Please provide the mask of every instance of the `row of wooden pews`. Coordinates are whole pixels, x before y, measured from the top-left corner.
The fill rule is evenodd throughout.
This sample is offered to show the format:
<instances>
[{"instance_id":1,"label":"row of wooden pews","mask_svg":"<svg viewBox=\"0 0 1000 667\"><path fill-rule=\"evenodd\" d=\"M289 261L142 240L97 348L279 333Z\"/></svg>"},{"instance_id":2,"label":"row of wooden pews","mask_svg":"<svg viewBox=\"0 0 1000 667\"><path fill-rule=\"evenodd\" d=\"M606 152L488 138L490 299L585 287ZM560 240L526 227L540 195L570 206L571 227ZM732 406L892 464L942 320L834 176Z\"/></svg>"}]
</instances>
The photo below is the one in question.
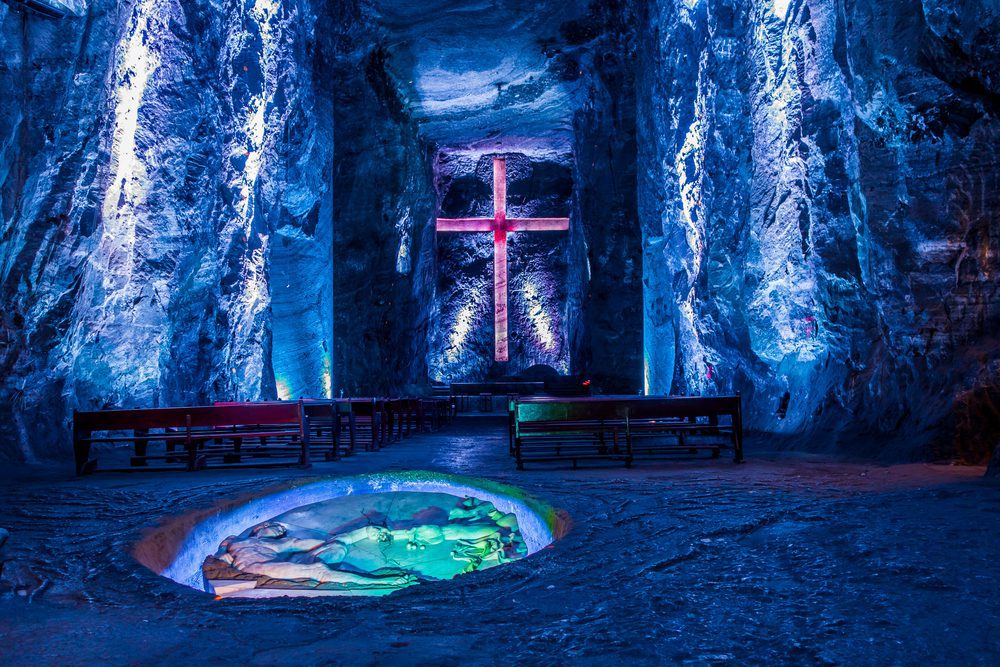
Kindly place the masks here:
<instances>
[{"instance_id":1,"label":"row of wooden pews","mask_svg":"<svg viewBox=\"0 0 1000 667\"><path fill-rule=\"evenodd\" d=\"M412 434L439 430L454 417L454 404L447 398L355 398L265 402L218 402L210 406L90 411L75 411L73 419L73 443L76 471L79 476L99 470L95 450L101 446L129 446L132 453L124 465L99 468L103 470L197 470L210 467L310 466L313 460L333 461L360 451L375 451Z\"/></svg>"},{"instance_id":2,"label":"row of wooden pews","mask_svg":"<svg viewBox=\"0 0 1000 667\"><path fill-rule=\"evenodd\" d=\"M510 399L508 413L510 454L516 459L518 469L523 471L526 461L570 461L575 468L580 460L618 460L630 467L635 460L658 459L697 455L706 452L716 459L723 450L731 451L735 462L743 462L743 445L741 396L681 397L596 396L575 398L529 397Z\"/></svg>"}]
</instances>

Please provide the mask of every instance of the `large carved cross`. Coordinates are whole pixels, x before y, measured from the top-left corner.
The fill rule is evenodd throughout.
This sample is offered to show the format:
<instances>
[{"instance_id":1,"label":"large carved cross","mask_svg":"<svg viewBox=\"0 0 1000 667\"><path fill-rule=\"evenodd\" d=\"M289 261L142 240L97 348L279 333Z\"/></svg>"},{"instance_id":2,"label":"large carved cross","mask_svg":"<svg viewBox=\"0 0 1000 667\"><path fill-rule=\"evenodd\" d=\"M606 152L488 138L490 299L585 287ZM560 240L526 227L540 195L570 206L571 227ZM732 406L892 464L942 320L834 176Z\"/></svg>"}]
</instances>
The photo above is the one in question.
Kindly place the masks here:
<instances>
[{"instance_id":1,"label":"large carved cross","mask_svg":"<svg viewBox=\"0 0 1000 667\"><path fill-rule=\"evenodd\" d=\"M506 158L494 157L493 162L494 200L494 216L490 218L438 218L436 228L438 232L494 232L494 295L495 361L508 362L507 269L507 234L511 232L534 231L553 231L568 230L569 218L506 218Z\"/></svg>"}]
</instances>

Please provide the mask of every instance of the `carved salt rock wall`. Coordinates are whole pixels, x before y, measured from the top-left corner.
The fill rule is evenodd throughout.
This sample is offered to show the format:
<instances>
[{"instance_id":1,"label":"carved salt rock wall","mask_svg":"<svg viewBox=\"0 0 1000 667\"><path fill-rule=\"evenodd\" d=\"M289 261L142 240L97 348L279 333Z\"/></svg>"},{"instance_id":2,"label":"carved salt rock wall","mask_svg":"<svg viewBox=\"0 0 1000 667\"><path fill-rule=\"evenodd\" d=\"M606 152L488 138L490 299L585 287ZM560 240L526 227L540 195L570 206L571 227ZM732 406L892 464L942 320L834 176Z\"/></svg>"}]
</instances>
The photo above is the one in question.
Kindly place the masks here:
<instances>
[{"instance_id":1,"label":"carved salt rock wall","mask_svg":"<svg viewBox=\"0 0 1000 667\"><path fill-rule=\"evenodd\" d=\"M771 3L723 1L659 2L646 23L640 62L640 136L658 137L658 142L642 142L640 192L645 247L647 384L652 392L705 393L742 390L751 428L789 434L811 447L833 444L894 458L948 454L951 400L964 387L996 381L996 326L997 210L996 107L997 11L953 2L854 4L846 10L837 2L782 0Z\"/></svg>"},{"instance_id":2,"label":"carved salt rock wall","mask_svg":"<svg viewBox=\"0 0 1000 667\"><path fill-rule=\"evenodd\" d=\"M77 16L82 16L86 11L92 0L44 0L49 4L70 14Z\"/></svg>"},{"instance_id":3,"label":"carved salt rock wall","mask_svg":"<svg viewBox=\"0 0 1000 667\"><path fill-rule=\"evenodd\" d=\"M29 460L65 452L71 408L195 403L228 398L274 398L276 388L271 341L271 312L270 251L275 231L306 246L328 236L315 221L325 184L307 178L285 187L294 170L323 174L328 146L315 147L316 121L307 113L312 81L297 65L311 49L313 20L307 3L235 2L224 4L145 0L127 5L94 1L83 17L52 21L0 11L6 66L0 78L13 95L4 95L4 126L3 221L2 285L4 301L3 394L0 421L6 457ZM300 339L312 337L303 386L319 393L324 386L322 350L310 327L300 327ZM314 265L329 265L329 253L310 251ZM320 291L309 284L296 292L307 297ZM282 339L300 357L294 335Z\"/></svg>"},{"instance_id":4,"label":"carved salt rock wall","mask_svg":"<svg viewBox=\"0 0 1000 667\"><path fill-rule=\"evenodd\" d=\"M866 382L885 430L899 426L919 443L940 424L950 425L955 397L968 388L981 395L995 394L1000 384L1000 295L996 280L1000 266L1000 157L1000 120L1000 11L989 3L926 0L911 9L896 6L854 7L850 16L849 62L854 78L861 177L872 238L871 292L876 300L880 337ZM956 442L957 453L970 462L985 462L991 443L984 443L971 452ZM928 441L932 454L952 454L946 433L942 443ZM874 39L879 34L899 35L896 39Z\"/></svg>"},{"instance_id":5,"label":"carved salt rock wall","mask_svg":"<svg viewBox=\"0 0 1000 667\"><path fill-rule=\"evenodd\" d=\"M332 297L328 282L331 271L329 173L332 149L330 116L316 112L330 103L317 98L313 88L317 77L309 67L309 54L322 49L314 44L315 18L308 2L289 3L278 0L235 0L229 5L219 77L226 91L224 112L228 117L225 138L224 184L218 244L223 266L223 314L228 334L213 384L235 399L322 397L331 395Z\"/></svg>"},{"instance_id":6,"label":"carved salt rock wall","mask_svg":"<svg viewBox=\"0 0 1000 667\"><path fill-rule=\"evenodd\" d=\"M119 27L110 2L95 2L84 19L56 22L12 12L6 4L0 6L0 49L5 67L0 72L0 132L0 165L2 236L0 251L3 339L0 349L0 457L32 460L55 452L62 437L68 407L63 395L74 367L65 347L77 299L82 290L82 275L100 237L96 233L101 202L98 185L107 169L108 147L101 156L103 119L107 97L106 82L111 64L108 55L114 48Z\"/></svg>"},{"instance_id":7,"label":"carved salt rock wall","mask_svg":"<svg viewBox=\"0 0 1000 667\"><path fill-rule=\"evenodd\" d=\"M167 374L177 367L169 362L174 322L172 309L188 297L183 288L190 270L200 265L203 245L190 242L200 232L210 186L193 178L190 187L185 182L189 155L216 155L217 140L199 147L198 132L207 137L219 131L191 102L209 74L187 46L193 38L182 7L166 0L143 0L123 11L111 59L99 140L107 161L97 160L98 175L87 193L86 216L94 228L79 230L91 241L86 261L82 264L68 330L57 348L56 372L67 375L66 393L72 403L85 407L107 405L154 405L165 398L161 392ZM218 173L218 163L209 166L207 173Z\"/></svg>"},{"instance_id":8,"label":"carved salt rock wall","mask_svg":"<svg viewBox=\"0 0 1000 667\"><path fill-rule=\"evenodd\" d=\"M432 317L433 225L434 201L429 148L422 142L387 69L384 37L360 3L338 6L334 58L326 62L326 76L333 88L334 136L336 147L332 178L336 198L332 209L333 227L334 365L335 393L349 395L386 395L421 392L426 386L427 331Z\"/></svg>"},{"instance_id":9,"label":"carved salt rock wall","mask_svg":"<svg viewBox=\"0 0 1000 667\"><path fill-rule=\"evenodd\" d=\"M868 355L874 311L863 287L869 279L868 246L864 201L858 183L857 144L853 134L853 108L846 74L836 58L845 38L836 3L801 3L757 7L750 14L751 28L750 72L758 85L751 84L750 99L753 134L749 235L760 243L751 246L744 279L751 352L767 366L764 376L755 378L755 389L763 391L749 415L756 424L771 419L770 430L792 433L813 429L814 425L850 424L849 377Z\"/></svg>"},{"instance_id":10,"label":"carved salt rock wall","mask_svg":"<svg viewBox=\"0 0 1000 667\"><path fill-rule=\"evenodd\" d=\"M594 390L606 393L636 393L641 390L642 373L643 301L642 248L638 233L640 217L636 199L636 118L635 47L637 19L629 3L593 2L585 17L565 22L559 30L565 45L549 67L563 78L577 80L583 94L573 116L574 142L574 209L575 229L571 229L571 280L582 288L571 292L568 312L580 318L573 340L573 363L577 373L592 381Z\"/></svg>"},{"instance_id":11,"label":"carved salt rock wall","mask_svg":"<svg viewBox=\"0 0 1000 667\"><path fill-rule=\"evenodd\" d=\"M986 477L1000 477L1000 444L998 444L994 450L986 471Z\"/></svg>"}]
</instances>

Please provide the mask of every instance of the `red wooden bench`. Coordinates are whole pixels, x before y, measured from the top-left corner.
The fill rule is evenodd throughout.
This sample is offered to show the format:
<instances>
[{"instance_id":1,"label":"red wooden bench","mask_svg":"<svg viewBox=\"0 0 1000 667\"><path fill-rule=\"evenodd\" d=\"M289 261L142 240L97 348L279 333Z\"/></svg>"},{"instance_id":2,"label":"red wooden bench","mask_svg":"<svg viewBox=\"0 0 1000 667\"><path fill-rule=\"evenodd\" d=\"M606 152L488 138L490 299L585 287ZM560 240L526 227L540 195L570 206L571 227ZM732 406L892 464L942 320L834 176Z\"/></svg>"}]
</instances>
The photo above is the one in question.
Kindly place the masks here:
<instances>
[{"instance_id":1,"label":"red wooden bench","mask_svg":"<svg viewBox=\"0 0 1000 667\"><path fill-rule=\"evenodd\" d=\"M357 442L363 442L365 451L377 451L384 440L384 402L374 398L352 398L340 400L346 401L350 407L353 423L354 436Z\"/></svg>"},{"instance_id":2,"label":"red wooden bench","mask_svg":"<svg viewBox=\"0 0 1000 667\"><path fill-rule=\"evenodd\" d=\"M182 467L192 471L204 467L211 461L219 461L223 464L242 464L245 459L269 459L267 465L275 465L274 458L287 459L277 465L310 465L308 421L301 401L296 402L96 411L75 411L73 419L73 441L76 469L78 476L97 470L97 462L91 455L93 445L101 443L131 443L134 449L130 462L132 469L149 467L151 463L162 462L161 468ZM150 454L150 445L164 445L163 453Z\"/></svg>"},{"instance_id":3,"label":"red wooden bench","mask_svg":"<svg viewBox=\"0 0 1000 667\"><path fill-rule=\"evenodd\" d=\"M353 443L342 437L345 425L350 436L350 412L349 405L341 405L330 399L314 399L302 398L304 414L309 427L309 444L312 454L319 456L328 461L335 460L353 451ZM280 401L254 402L214 402L214 406L257 405L265 403L284 403Z\"/></svg>"}]
</instances>

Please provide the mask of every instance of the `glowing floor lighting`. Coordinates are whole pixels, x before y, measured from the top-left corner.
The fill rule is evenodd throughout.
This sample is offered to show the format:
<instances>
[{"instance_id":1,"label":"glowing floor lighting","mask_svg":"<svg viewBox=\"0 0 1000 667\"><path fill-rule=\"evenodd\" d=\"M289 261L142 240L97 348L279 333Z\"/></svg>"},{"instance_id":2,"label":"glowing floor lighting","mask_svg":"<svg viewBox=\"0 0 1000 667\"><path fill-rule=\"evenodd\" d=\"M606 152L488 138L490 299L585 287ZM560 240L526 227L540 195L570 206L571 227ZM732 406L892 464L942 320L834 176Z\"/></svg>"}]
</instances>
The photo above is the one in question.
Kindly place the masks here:
<instances>
[{"instance_id":1,"label":"glowing floor lighting","mask_svg":"<svg viewBox=\"0 0 1000 667\"><path fill-rule=\"evenodd\" d=\"M546 352L553 352L556 348L557 342L551 319L543 307L540 291L531 280L525 282L524 289L524 299L527 306L527 316L534 330L534 336Z\"/></svg>"},{"instance_id":2,"label":"glowing floor lighting","mask_svg":"<svg viewBox=\"0 0 1000 667\"><path fill-rule=\"evenodd\" d=\"M455 363L463 349L466 341L472 330L476 314L475 304L471 302L465 305L460 311L455 319L454 325L449 337L449 344L447 352L447 359L449 363Z\"/></svg>"}]
</instances>

